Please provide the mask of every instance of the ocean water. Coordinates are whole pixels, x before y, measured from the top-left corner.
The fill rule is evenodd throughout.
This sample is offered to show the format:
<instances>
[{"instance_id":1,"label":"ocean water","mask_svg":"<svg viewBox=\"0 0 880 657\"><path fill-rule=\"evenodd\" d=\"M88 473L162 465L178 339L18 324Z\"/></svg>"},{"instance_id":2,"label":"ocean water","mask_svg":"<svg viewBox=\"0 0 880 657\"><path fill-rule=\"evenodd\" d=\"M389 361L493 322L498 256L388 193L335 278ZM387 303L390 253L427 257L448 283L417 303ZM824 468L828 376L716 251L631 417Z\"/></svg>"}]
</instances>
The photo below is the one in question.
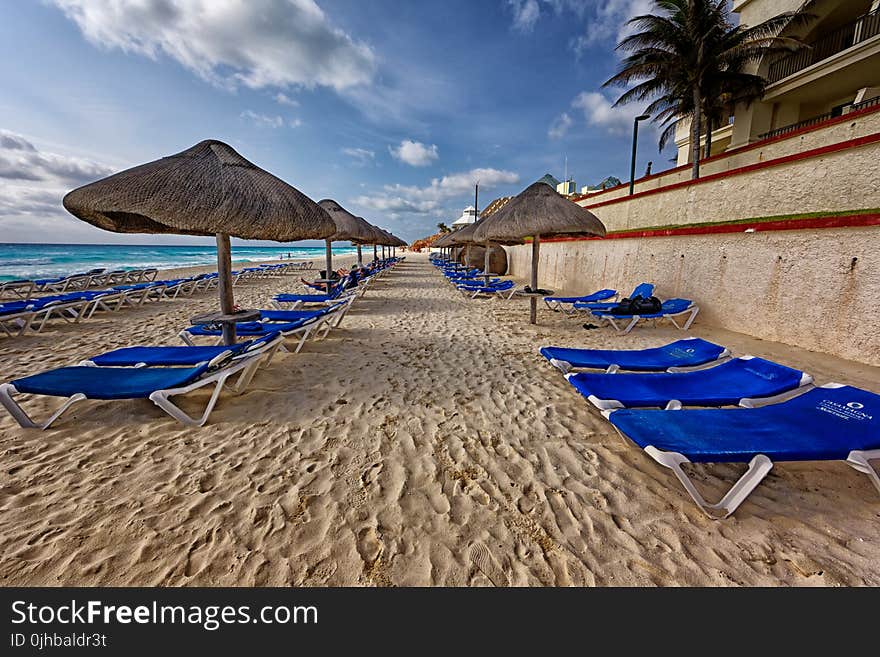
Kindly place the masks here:
<instances>
[{"instance_id":1,"label":"ocean water","mask_svg":"<svg viewBox=\"0 0 880 657\"><path fill-rule=\"evenodd\" d=\"M178 246L55 244L22 244L0 243L0 281L50 277L71 274L96 268L119 269L130 269L152 267L163 269L178 267L206 265L216 265L216 250L214 246ZM276 247L248 246L232 245L232 264L244 265L249 262L273 260L285 257L322 261L325 247L280 246ZM348 245L333 245L333 255L350 255L356 253L356 248Z\"/></svg>"}]
</instances>

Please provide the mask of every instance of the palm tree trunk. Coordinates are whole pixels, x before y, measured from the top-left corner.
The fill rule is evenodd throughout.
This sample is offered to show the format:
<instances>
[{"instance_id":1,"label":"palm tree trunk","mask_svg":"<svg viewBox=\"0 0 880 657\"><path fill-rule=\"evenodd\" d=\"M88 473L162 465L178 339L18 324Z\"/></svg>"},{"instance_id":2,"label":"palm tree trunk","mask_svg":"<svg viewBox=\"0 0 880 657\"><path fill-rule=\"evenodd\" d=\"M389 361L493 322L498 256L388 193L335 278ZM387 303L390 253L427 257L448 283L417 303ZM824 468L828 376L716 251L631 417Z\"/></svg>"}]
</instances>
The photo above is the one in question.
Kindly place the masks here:
<instances>
[{"instance_id":1,"label":"palm tree trunk","mask_svg":"<svg viewBox=\"0 0 880 657\"><path fill-rule=\"evenodd\" d=\"M692 179L698 179L700 174L700 158L701 150L700 146L701 126L702 122L701 109L702 101L699 87L695 85L693 91L694 107L694 111L692 119L691 151L692 157Z\"/></svg>"},{"instance_id":2,"label":"palm tree trunk","mask_svg":"<svg viewBox=\"0 0 880 657\"><path fill-rule=\"evenodd\" d=\"M711 119L707 118L706 125L706 131L707 133L705 150L704 159L711 157L712 137L713 123Z\"/></svg>"}]
</instances>

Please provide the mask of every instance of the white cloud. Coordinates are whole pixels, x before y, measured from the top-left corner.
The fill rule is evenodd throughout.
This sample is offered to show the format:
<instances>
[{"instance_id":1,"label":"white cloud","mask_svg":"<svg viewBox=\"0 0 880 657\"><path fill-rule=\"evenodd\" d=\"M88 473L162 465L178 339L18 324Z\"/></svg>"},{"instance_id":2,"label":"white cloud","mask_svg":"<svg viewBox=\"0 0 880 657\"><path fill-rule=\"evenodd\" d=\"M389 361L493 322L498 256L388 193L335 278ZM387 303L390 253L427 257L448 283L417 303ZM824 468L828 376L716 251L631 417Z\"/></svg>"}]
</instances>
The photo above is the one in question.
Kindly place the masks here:
<instances>
[{"instance_id":1,"label":"white cloud","mask_svg":"<svg viewBox=\"0 0 880 657\"><path fill-rule=\"evenodd\" d=\"M302 120L298 118L294 118L289 121L288 124L291 128L298 128L304 125L303 121Z\"/></svg>"},{"instance_id":2,"label":"white cloud","mask_svg":"<svg viewBox=\"0 0 880 657\"><path fill-rule=\"evenodd\" d=\"M259 127L276 128L281 128L284 124L284 119L280 116L276 115L272 116L252 111L253 110L246 110L241 113L240 117L250 121Z\"/></svg>"},{"instance_id":3,"label":"white cloud","mask_svg":"<svg viewBox=\"0 0 880 657\"><path fill-rule=\"evenodd\" d=\"M0 178L13 181L17 180L34 181L52 181L79 184L108 175L111 171L108 167L86 159L39 151L29 140L21 135L0 129Z\"/></svg>"},{"instance_id":4,"label":"white cloud","mask_svg":"<svg viewBox=\"0 0 880 657\"><path fill-rule=\"evenodd\" d=\"M290 97L284 93L279 92L274 96L274 100L279 104L285 105L293 107L299 107L300 105L299 101L294 98Z\"/></svg>"},{"instance_id":5,"label":"white cloud","mask_svg":"<svg viewBox=\"0 0 880 657\"><path fill-rule=\"evenodd\" d=\"M437 146L433 144L429 146L422 143L411 140L403 140L398 147L389 147L389 150L393 157L411 166L418 167L428 166L439 158L438 150Z\"/></svg>"},{"instance_id":6,"label":"white cloud","mask_svg":"<svg viewBox=\"0 0 880 657\"><path fill-rule=\"evenodd\" d=\"M607 42L617 42L631 33L632 29L626 22L637 15L651 13L654 8L654 0L506 0L512 12L514 29L526 33L532 32L542 17L548 14L558 16L569 14L579 21L584 21L584 33L571 41L570 46L579 57L587 48L601 43L604 47Z\"/></svg>"},{"instance_id":7,"label":"white cloud","mask_svg":"<svg viewBox=\"0 0 880 657\"><path fill-rule=\"evenodd\" d=\"M24 136L0 129L0 213L5 227L9 227L8 220L25 217L42 222L34 225L33 231L48 221L47 225L51 227L50 217L66 216L66 212L61 203L64 194L76 187L111 174L113 170L108 166L83 158L42 151Z\"/></svg>"},{"instance_id":8,"label":"white cloud","mask_svg":"<svg viewBox=\"0 0 880 657\"><path fill-rule=\"evenodd\" d=\"M613 107L613 101L602 93L596 92L581 92L572 102L572 107L582 110L588 125L605 129L609 133L615 135L626 135L632 130L633 121L635 117L642 113L641 108L635 104L629 104L618 108Z\"/></svg>"},{"instance_id":9,"label":"white cloud","mask_svg":"<svg viewBox=\"0 0 880 657\"><path fill-rule=\"evenodd\" d=\"M515 29L524 32L529 32L533 30L536 23L540 17L541 12L538 0L507 0L513 12L513 25Z\"/></svg>"},{"instance_id":10,"label":"white cloud","mask_svg":"<svg viewBox=\"0 0 880 657\"><path fill-rule=\"evenodd\" d=\"M308 87L323 86L341 90L370 82L376 69L376 56L370 46L334 26L314 0L115 0L109 3L90 0L50 0L78 25L87 40L99 47L140 54L155 59L162 55L172 58L204 79L216 84L232 87L243 85L251 88L301 86Z\"/></svg>"},{"instance_id":11,"label":"white cloud","mask_svg":"<svg viewBox=\"0 0 880 657\"><path fill-rule=\"evenodd\" d=\"M481 189L490 189L503 184L517 184L520 180L519 175L510 171L491 168L477 168L469 171L451 174L438 178L432 179L429 185L421 187L396 184L384 186L382 192L377 194L360 196L352 200L352 204L372 210L387 213L394 219L402 214L434 214L440 216L451 212L442 206L447 201L473 193L475 184L479 182Z\"/></svg>"},{"instance_id":12,"label":"white cloud","mask_svg":"<svg viewBox=\"0 0 880 657\"><path fill-rule=\"evenodd\" d=\"M375 152L373 151L361 148L343 148L342 153L352 158L357 166L365 166L375 161Z\"/></svg>"},{"instance_id":13,"label":"white cloud","mask_svg":"<svg viewBox=\"0 0 880 657\"><path fill-rule=\"evenodd\" d=\"M543 14L542 7L549 9L554 15L559 16L566 12L572 13L579 19L583 18L588 7L597 4L602 4L603 0L507 0L507 4L511 8L513 16L513 28L522 32L531 32Z\"/></svg>"},{"instance_id":14,"label":"white cloud","mask_svg":"<svg viewBox=\"0 0 880 657\"><path fill-rule=\"evenodd\" d=\"M573 121L570 115L566 112L557 117L548 129L548 136L552 139L561 139L566 135L573 124Z\"/></svg>"},{"instance_id":15,"label":"white cloud","mask_svg":"<svg viewBox=\"0 0 880 657\"><path fill-rule=\"evenodd\" d=\"M635 16L653 13L655 8L653 0L605 0L593 4L586 21L584 33L575 39L570 44L575 53L579 56L589 47L610 42L616 43L633 33L633 28L626 23Z\"/></svg>"}]
</instances>

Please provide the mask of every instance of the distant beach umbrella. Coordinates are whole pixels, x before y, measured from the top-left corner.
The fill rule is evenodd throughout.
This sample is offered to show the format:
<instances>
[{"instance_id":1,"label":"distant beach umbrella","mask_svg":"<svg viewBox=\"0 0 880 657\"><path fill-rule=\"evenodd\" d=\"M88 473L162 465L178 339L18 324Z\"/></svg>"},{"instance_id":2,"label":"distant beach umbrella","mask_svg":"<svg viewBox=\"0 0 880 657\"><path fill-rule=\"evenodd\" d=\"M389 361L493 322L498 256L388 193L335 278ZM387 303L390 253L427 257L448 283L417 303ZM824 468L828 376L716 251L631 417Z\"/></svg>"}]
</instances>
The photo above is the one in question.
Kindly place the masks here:
<instances>
[{"instance_id":1,"label":"distant beach umbrella","mask_svg":"<svg viewBox=\"0 0 880 657\"><path fill-rule=\"evenodd\" d=\"M324 210L298 190L247 160L225 143L214 140L205 140L182 152L128 169L71 191L63 199L64 207L77 218L108 231L128 233L215 235L217 241L220 306L224 314L233 313L234 301L232 291L230 237L284 241L325 238L334 232L335 226ZM235 341L234 324L224 324L224 340L228 345Z\"/></svg>"},{"instance_id":2,"label":"distant beach umbrella","mask_svg":"<svg viewBox=\"0 0 880 657\"><path fill-rule=\"evenodd\" d=\"M361 267L363 263L362 258L362 245L374 244L377 233L374 226L361 217L357 217L364 225L365 230L368 236L364 239L352 240L357 248L357 262L359 267Z\"/></svg>"},{"instance_id":3,"label":"distant beach umbrella","mask_svg":"<svg viewBox=\"0 0 880 657\"><path fill-rule=\"evenodd\" d=\"M391 238L393 242L391 245L392 254L391 252L392 257L396 257L396 248L400 246L406 246L406 242L400 238L390 233Z\"/></svg>"},{"instance_id":4,"label":"distant beach umbrella","mask_svg":"<svg viewBox=\"0 0 880 657\"><path fill-rule=\"evenodd\" d=\"M382 246L382 255L383 259L386 257L385 248L390 247L396 244L396 239L387 231L381 228L376 228L380 234L381 238L379 241L379 245Z\"/></svg>"},{"instance_id":5,"label":"distant beach umbrella","mask_svg":"<svg viewBox=\"0 0 880 657\"><path fill-rule=\"evenodd\" d=\"M572 237L585 236L605 236L605 226L591 212L562 196L546 184L534 183L510 201L497 212L486 219L475 231L476 240L482 242L492 242L509 245L525 243L529 237L532 242L532 266L530 286L534 291L538 289L537 277L541 237L566 236ZM537 298L533 295L530 299L530 323L536 324Z\"/></svg>"},{"instance_id":6,"label":"distant beach umbrella","mask_svg":"<svg viewBox=\"0 0 880 657\"><path fill-rule=\"evenodd\" d=\"M469 266L468 264L470 257L470 246L475 243L474 234L477 228L485 218L483 218L460 229L456 230L449 234L449 243L453 245L459 245L464 246L465 252L464 262L465 266ZM488 265L484 268L485 280L488 285L489 276Z\"/></svg>"},{"instance_id":7,"label":"distant beach umbrella","mask_svg":"<svg viewBox=\"0 0 880 657\"><path fill-rule=\"evenodd\" d=\"M348 241L355 242L368 240L373 238L373 231L371 226L364 220L349 213L337 202L331 199L323 199L317 203L328 213L336 227L336 232L326 239L326 273L327 287L329 291L332 268L332 241Z\"/></svg>"}]
</instances>

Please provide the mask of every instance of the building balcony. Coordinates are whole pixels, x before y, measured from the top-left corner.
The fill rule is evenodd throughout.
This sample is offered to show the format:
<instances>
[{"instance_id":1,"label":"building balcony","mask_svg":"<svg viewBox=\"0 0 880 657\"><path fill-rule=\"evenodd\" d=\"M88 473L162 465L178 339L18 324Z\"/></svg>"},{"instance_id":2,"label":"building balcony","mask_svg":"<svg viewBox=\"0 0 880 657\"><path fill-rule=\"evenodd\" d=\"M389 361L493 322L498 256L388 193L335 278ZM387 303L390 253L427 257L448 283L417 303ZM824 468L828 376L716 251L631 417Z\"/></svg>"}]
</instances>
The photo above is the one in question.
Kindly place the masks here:
<instances>
[{"instance_id":1,"label":"building balcony","mask_svg":"<svg viewBox=\"0 0 880 657\"><path fill-rule=\"evenodd\" d=\"M838 111L829 112L778 128L759 135L758 140L768 139L795 132L807 127L823 123L837 117L880 105L880 95L862 102L850 104L843 107Z\"/></svg>"},{"instance_id":2,"label":"building balcony","mask_svg":"<svg viewBox=\"0 0 880 657\"><path fill-rule=\"evenodd\" d=\"M850 51L872 40L880 40L880 9L876 9L845 24L820 37L804 49L786 56L770 64L767 76L768 83L771 87L805 70L832 59L845 59Z\"/></svg>"},{"instance_id":3,"label":"building balcony","mask_svg":"<svg viewBox=\"0 0 880 657\"><path fill-rule=\"evenodd\" d=\"M677 165L680 166L690 162L690 121L683 121L681 130L676 131L677 137L675 140L675 144L678 150ZM712 131L712 156L717 155L725 151L730 145L734 127L732 121ZM705 133L701 137L701 149L705 149L706 138Z\"/></svg>"}]
</instances>

